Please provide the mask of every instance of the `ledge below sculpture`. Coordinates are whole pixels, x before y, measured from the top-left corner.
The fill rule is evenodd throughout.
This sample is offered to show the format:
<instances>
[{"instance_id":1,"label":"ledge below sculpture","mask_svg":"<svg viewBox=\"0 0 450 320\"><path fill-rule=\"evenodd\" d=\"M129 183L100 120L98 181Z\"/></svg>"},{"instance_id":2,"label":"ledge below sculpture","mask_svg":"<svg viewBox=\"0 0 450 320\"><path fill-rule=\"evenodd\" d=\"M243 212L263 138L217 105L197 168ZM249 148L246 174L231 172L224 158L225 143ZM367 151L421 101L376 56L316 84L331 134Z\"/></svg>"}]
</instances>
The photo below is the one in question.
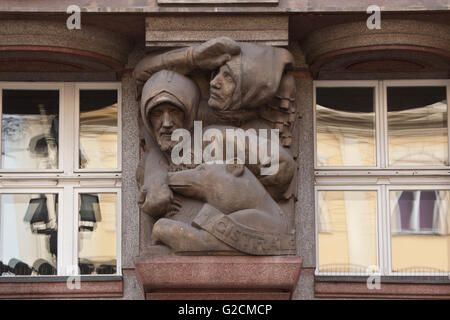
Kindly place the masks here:
<instances>
[{"instance_id":1,"label":"ledge below sculpture","mask_svg":"<svg viewBox=\"0 0 450 320\"><path fill-rule=\"evenodd\" d=\"M299 277L302 261L301 257L291 256L262 257L248 256L159 256L142 256L135 259L135 263L138 280L143 291L146 299L156 300L187 299L191 300L206 299L216 300L225 299L243 299L250 300L255 299L285 300L290 299Z\"/></svg>"}]
</instances>

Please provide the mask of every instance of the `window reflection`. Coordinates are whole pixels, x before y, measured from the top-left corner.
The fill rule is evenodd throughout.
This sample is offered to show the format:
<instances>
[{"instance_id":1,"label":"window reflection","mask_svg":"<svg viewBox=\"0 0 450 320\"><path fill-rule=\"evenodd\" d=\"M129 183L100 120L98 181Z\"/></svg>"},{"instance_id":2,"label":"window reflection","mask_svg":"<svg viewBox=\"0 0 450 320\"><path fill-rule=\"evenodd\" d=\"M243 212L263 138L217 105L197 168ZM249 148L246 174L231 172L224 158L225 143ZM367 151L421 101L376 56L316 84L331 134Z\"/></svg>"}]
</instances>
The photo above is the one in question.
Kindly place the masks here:
<instances>
[{"instance_id":1,"label":"window reflection","mask_svg":"<svg viewBox=\"0 0 450 320\"><path fill-rule=\"evenodd\" d=\"M80 90L80 133L79 168L86 169L112 169L117 168L118 136L118 119L117 90Z\"/></svg>"},{"instance_id":2,"label":"window reflection","mask_svg":"<svg viewBox=\"0 0 450 320\"><path fill-rule=\"evenodd\" d=\"M372 266L377 266L377 238L376 234L377 208L377 191L318 191L319 218L320 224L318 237L319 257L319 272L327 272L366 273L370 271L368 268Z\"/></svg>"},{"instance_id":3,"label":"window reflection","mask_svg":"<svg viewBox=\"0 0 450 320\"><path fill-rule=\"evenodd\" d=\"M446 87L389 87L387 90L389 161L389 165L411 166L444 165L448 165L448 135Z\"/></svg>"},{"instance_id":4,"label":"window reflection","mask_svg":"<svg viewBox=\"0 0 450 320\"><path fill-rule=\"evenodd\" d=\"M9 169L58 169L58 164L59 98L59 91L55 90L3 90L2 103L2 168Z\"/></svg>"},{"instance_id":5,"label":"window reflection","mask_svg":"<svg viewBox=\"0 0 450 320\"><path fill-rule=\"evenodd\" d=\"M117 197L117 193L80 193L78 198L79 206L79 239L78 244L80 274L113 274L117 273L116 266L117 262L116 249L116 223Z\"/></svg>"},{"instance_id":6,"label":"window reflection","mask_svg":"<svg viewBox=\"0 0 450 320\"><path fill-rule=\"evenodd\" d=\"M57 226L58 194L0 194L0 264L2 276L27 275L56 275L57 243Z\"/></svg>"},{"instance_id":7,"label":"window reflection","mask_svg":"<svg viewBox=\"0 0 450 320\"><path fill-rule=\"evenodd\" d=\"M391 225L392 272L446 272L450 271L450 191L446 190L403 190L403 191L390 191Z\"/></svg>"},{"instance_id":8,"label":"window reflection","mask_svg":"<svg viewBox=\"0 0 450 320\"><path fill-rule=\"evenodd\" d=\"M374 89L361 87L345 88L341 87L339 88L316 88L316 123L317 145L317 162L318 166L376 166L375 139Z\"/></svg>"}]
</instances>

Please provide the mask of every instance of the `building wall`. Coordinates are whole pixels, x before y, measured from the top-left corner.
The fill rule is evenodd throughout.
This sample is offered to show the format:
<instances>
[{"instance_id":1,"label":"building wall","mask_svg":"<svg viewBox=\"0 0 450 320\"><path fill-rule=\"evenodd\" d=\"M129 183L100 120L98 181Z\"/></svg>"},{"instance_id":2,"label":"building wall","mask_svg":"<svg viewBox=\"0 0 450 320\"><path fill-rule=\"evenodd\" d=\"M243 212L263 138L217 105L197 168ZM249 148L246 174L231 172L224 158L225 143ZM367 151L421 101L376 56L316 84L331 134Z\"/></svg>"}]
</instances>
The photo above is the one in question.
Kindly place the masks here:
<instances>
[{"instance_id":1,"label":"building wall","mask_svg":"<svg viewBox=\"0 0 450 320\"><path fill-rule=\"evenodd\" d=\"M146 54L145 41L143 35L145 27L143 23L134 32L140 34L132 41L134 45L129 52L124 69L121 73L105 72L96 74L90 73L20 72L0 72L0 81L120 81L122 85L122 241L123 299L145 299L136 277L134 260L141 252L141 246L150 222L140 217L138 203L138 190L135 175L140 156L139 125L139 103L136 99L136 84L130 73L140 59ZM292 298L297 299L315 299L315 282L314 271L316 267L315 204L314 148L313 107L313 74L310 73L305 51L301 49L299 38L303 38L308 34L297 35L300 31L296 30L296 26L291 25L289 35L289 49L295 58L293 75L296 79L297 93L296 99L300 113L297 121L298 135L294 148L298 148L297 163L298 167L297 200L295 206L295 221L297 253L303 260L301 274ZM277 7L246 7L255 12L273 12L277 13L290 12L297 12L298 16L291 18L290 23L309 19L302 16L302 12L340 12L344 14L355 11L364 13L371 1L355 2L349 1L344 4L340 1L305 1L281 0ZM94 13L108 10L117 12L145 12L153 14L183 12L213 12L212 6L202 6L182 8L168 7L159 8L155 1L127 1L127 9L123 1L113 1L97 1L95 6L87 2L82 4L83 10ZM16 1L6 0L0 4L0 13L19 11L25 12L23 17L27 18L26 13L48 11L63 13L60 19L62 23L66 17L65 10L70 1L60 3L56 6L52 0L39 0L33 7L19 8ZM423 1L381 1L380 5L387 11L399 10L406 11L418 10L418 5L424 6ZM450 8L447 2L436 0L429 1L423 10L446 10ZM241 13L247 11L240 7L227 6L221 9L225 13ZM109 29L119 20L117 15L104 25ZM127 29L125 24L121 29ZM141 15L140 20L145 20Z\"/></svg>"}]
</instances>

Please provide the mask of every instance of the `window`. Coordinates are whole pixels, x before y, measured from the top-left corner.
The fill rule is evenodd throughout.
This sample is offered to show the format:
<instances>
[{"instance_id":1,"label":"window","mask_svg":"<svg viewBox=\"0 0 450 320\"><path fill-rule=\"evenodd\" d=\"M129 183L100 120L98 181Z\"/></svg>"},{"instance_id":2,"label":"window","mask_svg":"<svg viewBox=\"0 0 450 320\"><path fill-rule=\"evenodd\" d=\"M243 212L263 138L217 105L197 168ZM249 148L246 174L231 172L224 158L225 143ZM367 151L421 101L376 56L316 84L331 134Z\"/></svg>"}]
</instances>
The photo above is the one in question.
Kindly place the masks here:
<instances>
[{"instance_id":1,"label":"window","mask_svg":"<svg viewBox=\"0 0 450 320\"><path fill-rule=\"evenodd\" d=\"M364 275L378 270L382 275L450 275L450 209L449 122L448 97L450 93L450 80L392 80L386 81L315 81L315 164L317 264L316 275Z\"/></svg>"},{"instance_id":2,"label":"window","mask_svg":"<svg viewBox=\"0 0 450 320\"><path fill-rule=\"evenodd\" d=\"M88 275L121 274L120 261L120 216L121 158L120 147L121 135L120 128L121 96L120 83L0 83L1 97L0 104L1 124L0 203L0 260L1 276L61 276L77 274Z\"/></svg>"}]
</instances>

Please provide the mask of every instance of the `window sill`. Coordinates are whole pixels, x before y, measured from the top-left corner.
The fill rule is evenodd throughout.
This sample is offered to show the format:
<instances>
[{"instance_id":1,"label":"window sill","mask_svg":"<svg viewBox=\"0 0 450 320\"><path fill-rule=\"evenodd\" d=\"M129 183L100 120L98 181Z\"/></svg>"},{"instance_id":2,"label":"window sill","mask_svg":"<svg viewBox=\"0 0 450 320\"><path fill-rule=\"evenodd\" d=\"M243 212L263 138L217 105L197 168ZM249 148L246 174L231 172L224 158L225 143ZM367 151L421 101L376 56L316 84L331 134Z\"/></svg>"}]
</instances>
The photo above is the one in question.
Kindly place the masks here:
<instances>
[{"instance_id":1,"label":"window sill","mask_svg":"<svg viewBox=\"0 0 450 320\"><path fill-rule=\"evenodd\" d=\"M44 276L29 277L25 276L23 277L0 277L0 299L27 299L38 298L42 299L53 298L102 298L123 297L123 283L122 276L81 276L79 289L77 288L73 280L72 282L73 290L67 284L68 277Z\"/></svg>"},{"instance_id":2,"label":"window sill","mask_svg":"<svg viewBox=\"0 0 450 320\"><path fill-rule=\"evenodd\" d=\"M379 289L368 289L367 282L368 277L342 276L315 276L315 297L320 298L345 298L398 299L450 299L450 278L443 276L431 277L433 276L399 276L391 277L385 276L381 277ZM374 280L371 284L375 287Z\"/></svg>"}]
</instances>

